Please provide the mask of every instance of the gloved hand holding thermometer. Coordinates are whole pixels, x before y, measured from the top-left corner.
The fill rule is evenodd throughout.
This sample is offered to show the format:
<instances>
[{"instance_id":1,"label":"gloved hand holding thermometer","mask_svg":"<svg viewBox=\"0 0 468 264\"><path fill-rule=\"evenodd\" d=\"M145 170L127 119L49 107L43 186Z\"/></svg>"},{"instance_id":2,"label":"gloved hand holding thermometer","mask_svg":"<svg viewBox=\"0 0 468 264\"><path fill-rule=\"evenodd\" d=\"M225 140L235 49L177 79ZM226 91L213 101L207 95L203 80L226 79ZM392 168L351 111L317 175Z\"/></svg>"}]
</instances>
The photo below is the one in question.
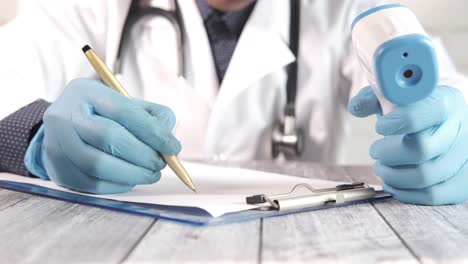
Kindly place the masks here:
<instances>
[{"instance_id":1,"label":"gloved hand holding thermometer","mask_svg":"<svg viewBox=\"0 0 468 264\"><path fill-rule=\"evenodd\" d=\"M358 117L364 117L374 114L379 115L375 130L385 137L373 144L370 150L370 155L377 160L373 168L375 173L383 179L384 190L394 195L395 198L404 202L436 205L462 202L468 198L468 108L460 91L455 88L438 85L439 70L435 51L429 38L413 13L407 8L397 4L376 7L361 14L353 22L352 36L357 56L371 86L363 89L349 103L349 112Z\"/></svg>"}]
</instances>

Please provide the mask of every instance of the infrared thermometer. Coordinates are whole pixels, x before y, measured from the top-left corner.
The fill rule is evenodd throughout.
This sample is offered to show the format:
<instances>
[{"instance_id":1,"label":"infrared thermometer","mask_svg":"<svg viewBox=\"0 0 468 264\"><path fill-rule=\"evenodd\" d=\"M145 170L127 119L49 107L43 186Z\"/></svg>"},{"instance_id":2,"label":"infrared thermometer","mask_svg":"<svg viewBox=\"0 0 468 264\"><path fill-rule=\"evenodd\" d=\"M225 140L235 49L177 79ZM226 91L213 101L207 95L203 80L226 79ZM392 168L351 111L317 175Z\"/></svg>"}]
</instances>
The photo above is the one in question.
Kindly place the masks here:
<instances>
[{"instance_id":1,"label":"infrared thermometer","mask_svg":"<svg viewBox=\"0 0 468 264\"><path fill-rule=\"evenodd\" d=\"M383 114L388 113L398 105L408 105L424 98L431 94L437 85L439 78L439 72L436 54L431 40L414 14L408 7L398 4L390 4L375 7L362 13L355 18L352 24L352 39L356 54L368 81L377 96L382 108Z\"/></svg>"}]
</instances>

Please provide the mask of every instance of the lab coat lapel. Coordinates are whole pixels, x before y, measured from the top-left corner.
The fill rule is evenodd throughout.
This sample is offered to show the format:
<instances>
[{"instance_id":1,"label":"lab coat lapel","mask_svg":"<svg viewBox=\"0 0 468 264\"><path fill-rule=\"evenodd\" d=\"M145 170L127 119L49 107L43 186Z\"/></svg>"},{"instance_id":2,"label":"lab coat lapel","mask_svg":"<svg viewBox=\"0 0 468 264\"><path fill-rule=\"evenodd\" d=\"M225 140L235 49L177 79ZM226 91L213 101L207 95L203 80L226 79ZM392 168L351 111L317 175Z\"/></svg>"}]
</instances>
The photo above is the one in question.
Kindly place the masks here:
<instances>
[{"instance_id":1,"label":"lab coat lapel","mask_svg":"<svg viewBox=\"0 0 468 264\"><path fill-rule=\"evenodd\" d=\"M114 67L117 58L118 49L120 42L122 31L127 15L131 2L130 0L122 0L108 5L108 28L107 35L106 39L107 41L105 49L105 61L107 65L111 70L115 70Z\"/></svg>"},{"instance_id":2,"label":"lab coat lapel","mask_svg":"<svg viewBox=\"0 0 468 264\"><path fill-rule=\"evenodd\" d=\"M195 1L191 0L192 1L184 1L180 6L183 17L186 37L186 41L184 49L186 52L185 64L186 76L187 81L191 84L196 94L205 100L206 104L212 107L215 101L219 89L219 85L212 56L211 50L207 34L204 25L203 20L196 5Z\"/></svg>"},{"instance_id":3,"label":"lab coat lapel","mask_svg":"<svg viewBox=\"0 0 468 264\"><path fill-rule=\"evenodd\" d=\"M214 104L219 89L219 85L212 56L210 45L203 21L195 2L193 0L179 1L184 24L185 44L184 42L185 60L184 66L185 70L185 80L178 79L178 87L181 91L182 105L176 113L178 121L175 131L176 136L184 146L179 156L188 159L199 159L203 158L203 151L205 143L204 138L206 134L212 108Z\"/></svg>"},{"instance_id":4,"label":"lab coat lapel","mask_svg":"<svg viewBox=\"0 0 468 264\"><path fill-rule=\"evenodd\" d=\"M229 101L235 99L237 95L257 82L270 73L283 67L295 60L294 56L290 50L286 41L288 33L287 28L289 24L289 12L285 12L289 7L288 1L280 1L258 0L249 20L245 26L231 60L225 76L216 102L216 106L226 105Z\"/></svg>"}]
</instances>

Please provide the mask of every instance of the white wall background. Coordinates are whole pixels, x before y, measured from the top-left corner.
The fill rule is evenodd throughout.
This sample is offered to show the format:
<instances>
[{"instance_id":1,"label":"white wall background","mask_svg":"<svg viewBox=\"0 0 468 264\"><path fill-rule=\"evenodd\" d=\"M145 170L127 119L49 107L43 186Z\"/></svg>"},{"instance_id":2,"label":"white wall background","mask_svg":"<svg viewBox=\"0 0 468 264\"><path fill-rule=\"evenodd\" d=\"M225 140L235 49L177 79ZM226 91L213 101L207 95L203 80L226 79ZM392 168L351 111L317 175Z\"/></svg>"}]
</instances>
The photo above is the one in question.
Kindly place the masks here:
<instances>
[{"instance_id":1,"label":"white wall background","mask_svg":"<svg viewBox=\"0 0 468 264\"><path fill-rule=\"evenodd\" d=\"M433 35L441 37L452 58L461 71L467 75L468 75L468 1L464 0L400 0L400 2L412 8L427 30Z\"/></svg>"},{"instance_id":2,"label":"white wall background","mask_svg":"<svg viewBox=\"0 0 468 264\"><path fill-rule=\"evenodd\" d=\"M468 0L396 0L412 8L430 34L440 37L452 58L460 71L468 75ZM368 151L370 146L373 141L379 138L374 131L375 118L370 118L362 119L352 118L351 125L352 134L346 141L346 150L342 162L348 164L370 164L373 162L368 155ZM0 0L0 25L14 16L18 11L28 5L29 0Z\"/></svg>"},{"instance_id":3,"label":"white wall background","mask_svg":"<svg viewBox=\"0 0 468 264\"><path fill-rule=\"evenodd\" d=\"M19 0L0 0L0 25L4 23L13 18L16 14L18 10L19 2Z\"/></svg>"}]
</instances>

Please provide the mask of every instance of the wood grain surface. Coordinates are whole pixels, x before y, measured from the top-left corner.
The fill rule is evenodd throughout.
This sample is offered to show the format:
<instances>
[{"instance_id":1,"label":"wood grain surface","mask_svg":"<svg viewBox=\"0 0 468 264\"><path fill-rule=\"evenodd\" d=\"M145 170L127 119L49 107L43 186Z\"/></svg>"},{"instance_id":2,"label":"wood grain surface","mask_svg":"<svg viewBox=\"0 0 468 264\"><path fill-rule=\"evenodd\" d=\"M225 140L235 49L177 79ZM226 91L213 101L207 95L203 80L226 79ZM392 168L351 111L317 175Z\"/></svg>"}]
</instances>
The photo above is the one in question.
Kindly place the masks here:
<instances>
[{"instance_id":1,"label":"wood grain surface","mask_svg":"<svg viewBox=\"0 0 468 264\"><path fill-rule=\"evenodd\" d=\"M1 263L282 263L288 261L294 263L455 263L468 262L468 204L432 207L403 204L396 201L378 202L304 213L211 227L197 227L86 206L0 189L0 249ZM267 161L247 162L215 162L210 164L240 167L321 179L341 181L363 181L374 184L381 183L368 167L336 167L300 162L280 163Z\"/></svg>"}]
</instances>

